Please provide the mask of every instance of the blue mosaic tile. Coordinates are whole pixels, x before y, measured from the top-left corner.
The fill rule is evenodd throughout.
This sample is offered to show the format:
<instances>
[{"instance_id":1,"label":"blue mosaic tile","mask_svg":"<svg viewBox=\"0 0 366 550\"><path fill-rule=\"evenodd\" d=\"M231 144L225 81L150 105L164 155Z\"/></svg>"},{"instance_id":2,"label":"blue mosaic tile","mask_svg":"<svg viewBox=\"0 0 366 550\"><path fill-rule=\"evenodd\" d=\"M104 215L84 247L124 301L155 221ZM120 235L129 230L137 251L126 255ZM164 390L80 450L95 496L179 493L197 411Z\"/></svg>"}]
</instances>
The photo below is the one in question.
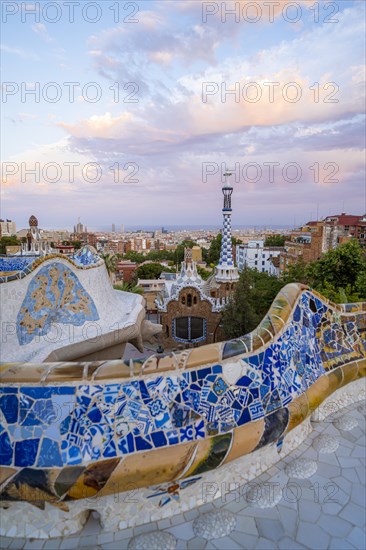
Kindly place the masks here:
<instances>
[{"instance_id":1,"label":"blue mosaic tile","mask_svg":"<svg viewBox=\"0 0 366 550\"><path fill-rule=\"evenodd\" d=\"M70 268L60 263L51 263L41 268L39 272L34 276L29 284L26 295L19 310L16 325L18 340L20 345L30 344L35 337L47 335L53 323L70 324L81 327L86 321L94 321L100 319L91 296L85 290L77 277Z\"/></svg>"},{"instance_id":2,"label":"blue mosaic tile","mask_svg":"<svg viewBox=\"0 0 366 550\"><path fill-rule=\"evenodd\" d=\"M15 466L19 466L24 467L29 466L33 466L35 462L37 454L39 442L39 439L26 439L28 440L17 441L15 444L15 460L14 462Z\"/></svg>"},{"instance_id":3,"label":"blue mosaic tile","mask_svg":"<svg viewBox=\"0 0 366 550\"><path fill-rule=\"evenodd\" d=\"M72 261L80 266L91 266L97 264L101 259L97 254L93 253L89 246L84 246L71 256Z\"/></svg>"},{"instance_id":4,"label":"blue mosaic tile","mask_svg":"<svg viewBox=\"0 0 366 550\"><path fill-rule=\"evenodd\" d=\"M271 415L265 440L271 437L268 431L276 418L285 422L285 413L280 411L315 382L325 371L323 362L333 358L340 361L358 347L365 346L365 340L360 341L359 333L366 323L360 319L354 321L334 319L328 312L327 307L309 293L304 293L295 309L292 320L277 340L269 343L266 351L239 360L246 372L235 384L230 385L222 374L223 368L220 364L183 372L178 375L156 376L149 379L101 385L96 384L72 386L39 387L5 388L0 392L0 409L3 414L4 425L0 427L0 461L6 466L23 460L25 465L34 465L34 449L41 444L37 467L68 465L104 458L112 458L135 452L177 444L227 432L247 422ZM243 346L237 342L224 344L224 352L229 354ZM48 287L44 295L52 302L54 295ZM26 452L21 459L21 444L24 439Z\"/></svg>"},{"instance_id":5,"label":"blue mosaic tile","mask_svg":"<svg viewBox=\"0 0 366 550\"><path fill-rule=\"evenodd\" d=\"M162 431L158 431L160 432L152 432L151 435L152 440L155 447L157 448L162 447L167 445L167 438L164 432Z\"/></svg>"},{"instance_id":6,"label":"blue mosaic tile","mask_svg":"<svg viewBox=\"0 0 366 550\"><path fill-rule=\"evenodd\" d=\"M7 466L11 465L13 461L13 446L10 440L8 433L5 431L0 435L0 460L2 465Z\"/></svg>"},{"instance_id":7,"label":"blue mosaic tile","mask_svg":"<svg viewBox=\"0 0 366 550\"><path fill-rule=\"evenodd\" d=\"M42 467L63 466L63 463L58 443L50 439L44 438L41 447L37 464L37 467Z\"/></svg>"},{"instance_id":8,"label":"blue mosaic tile","mask_svg":"<svg viewBox=\"0 0 366 550\"><path fill-rule=\"evenodd\" d=\"M250 421L251 419L250 415L249 410L248 408L245 408L242 412L238 421L238 426L240 426Z\"/></svg>"},{"instance_id":9,"label":"blue mosaic tile","mask_svg":"<svg viewBox=\"0 0 366 550\"><path fill-rule=\"evenodd\" d=\"M18 419L18 399L17 395L9 393L0 397L0 409L4 416L7 423L10 424L16 423Z\"/></svg>"},{"instance_id":10,"label":"blue mosaic tile","mask_svg":"<svg viewBox=\"0 0 366 550\"><path fill-rule=\"evenodd\" d=\"M136 451L140 451L149 450L153 448L153 444L148 441L140 436L136 436L135 439L135 441Z\"/></svg>"}]
</instances>

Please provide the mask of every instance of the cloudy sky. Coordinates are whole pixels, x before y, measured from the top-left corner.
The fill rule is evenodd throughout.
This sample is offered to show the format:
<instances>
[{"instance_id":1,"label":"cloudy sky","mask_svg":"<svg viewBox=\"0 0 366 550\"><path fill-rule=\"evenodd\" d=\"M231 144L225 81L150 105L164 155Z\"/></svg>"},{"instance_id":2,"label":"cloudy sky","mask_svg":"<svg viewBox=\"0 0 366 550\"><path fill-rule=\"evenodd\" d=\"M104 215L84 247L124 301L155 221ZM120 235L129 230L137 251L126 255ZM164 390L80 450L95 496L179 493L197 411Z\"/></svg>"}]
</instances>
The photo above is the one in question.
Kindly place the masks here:
<instances>
[{"instance_id":1,"label":"cloudy sky","mask_svg":"<svg viewBox=\"0 0 366 550\"><path fill-rule=\"evenodd\" d=\"M364 136L364 85L365 77L364 40L365 0L274 2L269 1L203 2L196 0L141 0L134 2L47 2L3 2L2 65L3 72L2 177L2 216L15 220L18 227L24 227L30 214L36 214L42 227L71 227L78 219L94 230L112 223L130 225L219 224L221 203L220 183L224 168L234 169L233 225L291 224L342 211L362 215L365 211Z\"/></svg>"}]
</instances>

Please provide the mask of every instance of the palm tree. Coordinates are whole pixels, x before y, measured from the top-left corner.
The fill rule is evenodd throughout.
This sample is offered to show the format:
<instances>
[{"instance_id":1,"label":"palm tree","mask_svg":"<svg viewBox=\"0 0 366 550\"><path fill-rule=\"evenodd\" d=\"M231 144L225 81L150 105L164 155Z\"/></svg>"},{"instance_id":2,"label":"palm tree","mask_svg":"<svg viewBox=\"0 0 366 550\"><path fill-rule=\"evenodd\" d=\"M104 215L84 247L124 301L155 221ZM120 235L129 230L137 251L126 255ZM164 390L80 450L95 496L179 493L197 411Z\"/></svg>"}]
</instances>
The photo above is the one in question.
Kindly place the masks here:
<instances>
[{"instance_id":1,"label":"palm tree","mask_svg":"<svg viewBox=\"0 0 366 550\"><path fill-rule=\"evenodd\" d=\"M108 254L102 254L101 256L103 259L105 263L106 268L111 281L113 283L115 279L115 273L117 265L118 259L115 254L106 253Z\"/></svg>"}]
</instances>

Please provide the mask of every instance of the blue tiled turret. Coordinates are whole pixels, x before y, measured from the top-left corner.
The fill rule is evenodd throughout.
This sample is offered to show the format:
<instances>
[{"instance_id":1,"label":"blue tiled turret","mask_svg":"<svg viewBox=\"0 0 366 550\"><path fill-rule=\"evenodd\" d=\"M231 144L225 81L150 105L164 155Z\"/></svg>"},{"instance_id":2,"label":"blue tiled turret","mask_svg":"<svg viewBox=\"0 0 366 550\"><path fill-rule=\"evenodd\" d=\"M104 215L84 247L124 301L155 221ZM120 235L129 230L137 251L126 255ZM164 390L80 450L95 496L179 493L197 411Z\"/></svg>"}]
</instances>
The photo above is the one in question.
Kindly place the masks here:
<instances>
[{"instance_id":1,"label":"blue tiled turret","mask_svg":"<svg viewBox=\"0 0 366 550\"><path fill-rule=\"evenodd\" d=\"M238 271L234 264L232 252L231 223L231 214L232 210L231 205L231 197L233 192L233 188L229 182L229 178L232 174L229 172L225 172L225 183L222 190L224 196L223 215L223 219L222 240L219 264L216 267L216 280L219 282L236 282L239 278Z\"/></svg>"}]
</instances>

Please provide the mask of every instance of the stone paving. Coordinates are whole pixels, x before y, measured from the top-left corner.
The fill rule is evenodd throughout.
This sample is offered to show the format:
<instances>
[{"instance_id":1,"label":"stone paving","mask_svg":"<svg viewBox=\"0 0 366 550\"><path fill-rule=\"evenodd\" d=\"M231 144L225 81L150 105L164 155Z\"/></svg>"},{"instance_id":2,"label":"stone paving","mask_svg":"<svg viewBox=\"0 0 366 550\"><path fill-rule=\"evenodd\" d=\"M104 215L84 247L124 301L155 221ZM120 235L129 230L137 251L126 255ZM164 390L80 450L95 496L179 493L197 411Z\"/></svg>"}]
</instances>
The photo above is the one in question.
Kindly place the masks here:
<instances>
[{"instance_id":1,"label":"stone paving","mask_svg":"<svg viewBox=\"0 0 366 550\"><path fill-rule=\"evenodd\" d=\"M62 539L34 540L2 538L0 548L35 550L70 550L75 548L102 549L167 549L186 550L284 549L341 550L366 548L366 489L365 404L359 402L346 407L322 422L313 424L314 430L300 446L276 465L250 483L209 504L185 513L160 521L112 533L102 533L98 519L93 514L79 535ZM329 437L323 439L323 447L319 436L327 436L338 441L338 447L329 443ZM298 458L307 459L298 462L291 468L291 464ZM318 466L314 474L313 460Z\"/></svg>"}]
</instances>

